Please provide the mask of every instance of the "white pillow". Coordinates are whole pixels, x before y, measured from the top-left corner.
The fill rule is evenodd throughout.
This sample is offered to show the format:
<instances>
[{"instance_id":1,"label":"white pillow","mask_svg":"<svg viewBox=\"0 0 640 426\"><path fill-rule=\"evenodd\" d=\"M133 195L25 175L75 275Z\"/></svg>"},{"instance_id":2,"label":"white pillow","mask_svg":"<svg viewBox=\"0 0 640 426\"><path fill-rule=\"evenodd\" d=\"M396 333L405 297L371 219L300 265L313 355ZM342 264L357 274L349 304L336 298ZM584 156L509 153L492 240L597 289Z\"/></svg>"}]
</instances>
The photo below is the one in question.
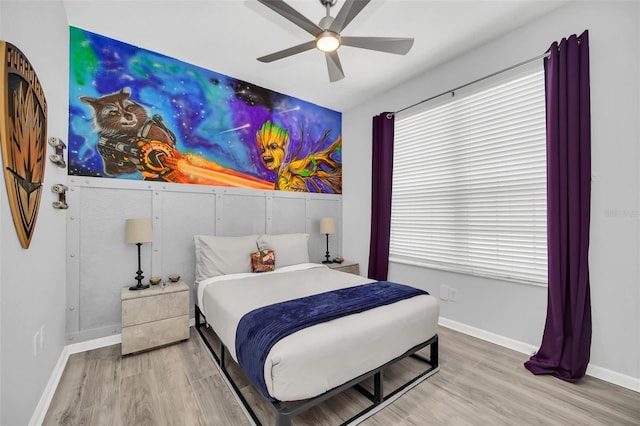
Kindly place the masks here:
<instances>
[{"instance_id":1,"label":"white pillow","mask_svg":"<svg viewBox=\"0 0 640 426\"><path fill-rule=\"evenodd\" d=\"M275 252L275 265L276 269L281 267L309 262L308 244L309 234L303 233L294 233L292 234L265 234L260 236L258 240L258 246L260 250L271 249Z\"/></svg>"},{"instance_id":2,"label":"white pillow","mask_svg":"<svg viewBox=\"0 0 640 426\"><path fill-rule=\"evenodd\" d=\"M211 277L235 273L252 272L251 261L251 253L256 251L258 234L235 237L226 236L194 235L195 253L196 257L195 278L197 282Z\"/></svg>"}]
</instances>

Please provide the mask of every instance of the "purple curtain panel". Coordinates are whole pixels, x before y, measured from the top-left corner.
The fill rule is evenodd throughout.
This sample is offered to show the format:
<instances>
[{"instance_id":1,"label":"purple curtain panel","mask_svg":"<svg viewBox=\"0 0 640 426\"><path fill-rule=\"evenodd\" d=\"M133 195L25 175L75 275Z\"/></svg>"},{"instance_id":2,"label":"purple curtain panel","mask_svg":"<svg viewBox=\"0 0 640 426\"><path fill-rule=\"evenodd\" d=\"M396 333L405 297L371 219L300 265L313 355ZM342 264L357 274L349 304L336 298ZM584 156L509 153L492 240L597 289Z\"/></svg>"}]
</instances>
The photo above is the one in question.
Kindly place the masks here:
<instances>
[{"instance_id":1,"label":"purple curtain panel","mask_svg":"<svg viewBox=\"0 0 640 426\"><path fill-rule=\"evenodd\" d=\"M389 251L391 207L394 139L394 116L390 113L384 112L373 118L372 153L372 189L371 230L368 274L369 278L381 281L387 280Z\"/></svg>"},{"instance_id":2,"label":"purple curtain panel","mask_svg":"<svg viewBox=\"0 0 640 426\"><path fill-rule=\"evenodd\" d=\"M588 30L579 36L573 35L559 43L554 42L549 49L550 55L544 62L546 84L547 137L548 297L547 316L541 346L538 352L525 363L525 367L535 374L551 374L566 381L575 382L584 376L589 362L592 331L588 263L591 179L589 50Z\"/></svg>"}]
</instances>

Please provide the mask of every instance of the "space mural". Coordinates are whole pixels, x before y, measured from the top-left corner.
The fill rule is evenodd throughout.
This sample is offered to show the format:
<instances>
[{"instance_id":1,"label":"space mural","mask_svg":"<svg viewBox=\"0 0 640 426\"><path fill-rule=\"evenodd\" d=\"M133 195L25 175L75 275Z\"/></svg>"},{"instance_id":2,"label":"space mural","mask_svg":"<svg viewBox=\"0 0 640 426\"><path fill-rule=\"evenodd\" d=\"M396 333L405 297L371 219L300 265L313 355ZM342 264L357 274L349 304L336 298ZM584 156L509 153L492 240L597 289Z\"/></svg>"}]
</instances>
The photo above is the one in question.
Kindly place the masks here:
<instances>
[{"instance_id":1,"label":"space mural","mask_svg":"<svg viewBox=\"0 0 640 426\"><path fill-rule=\"evenodd\" d=\"M69 175L98 177L321 193L341 193L342 180L341 139L341 113L143 49L74 27L70 28Z\"/></svg>"}]
</instances>

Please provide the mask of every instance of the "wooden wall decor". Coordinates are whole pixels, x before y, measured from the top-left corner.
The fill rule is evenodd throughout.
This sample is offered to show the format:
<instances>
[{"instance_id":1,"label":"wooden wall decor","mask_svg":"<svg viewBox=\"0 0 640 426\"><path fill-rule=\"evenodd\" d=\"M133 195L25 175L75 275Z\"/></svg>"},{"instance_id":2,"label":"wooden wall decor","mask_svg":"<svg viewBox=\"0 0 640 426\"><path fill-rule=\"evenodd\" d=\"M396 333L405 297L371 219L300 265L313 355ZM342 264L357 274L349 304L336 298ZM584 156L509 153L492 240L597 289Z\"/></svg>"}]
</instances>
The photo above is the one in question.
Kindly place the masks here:
<instances>
[{"instance_id":1,"label":"wooden wall decor","mask_svg":"<svg viewBox=\"0 0 640 426\"><path fill-rule=\"evenodd\" d=\"M0 143L2 147L3 166L9 203L19 240L23 248L28 248L34 233L42 192L46 159L47 106L45 96L35 71L25 55L17 48L8 42L0 41Z\"/></svg>"}]
</instances>

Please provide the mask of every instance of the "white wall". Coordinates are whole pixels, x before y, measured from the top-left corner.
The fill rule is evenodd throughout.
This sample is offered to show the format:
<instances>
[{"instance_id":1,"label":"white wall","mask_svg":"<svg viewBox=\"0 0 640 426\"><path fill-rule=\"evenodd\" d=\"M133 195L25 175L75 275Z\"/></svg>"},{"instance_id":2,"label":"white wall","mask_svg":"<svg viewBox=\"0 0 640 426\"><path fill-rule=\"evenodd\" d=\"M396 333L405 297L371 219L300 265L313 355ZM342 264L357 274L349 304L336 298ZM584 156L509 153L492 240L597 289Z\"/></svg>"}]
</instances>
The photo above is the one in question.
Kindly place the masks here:
<instances>
[{"instance_id":1,"label":"white wall","mask_svg":"<svg viewBox=\"0 0 640 426\"><path fill-rule=\"evenodd\" d=\"M393 111L504 68L544 53L553 41L589 29L591 69L592 157L593 182L592 191L590 264L593 329L590 372L640 390L640 292L639 201L640 187L638 142L639 138L640 98L640 4L635 2L607 1L576 1L493 42L465 54L343 114L344 153L344 197L343 201L344 251L346 257L360 262L365 271L368 261L370 188L371 118L382 111ZM459 302L441 302L441 317L534 347L540 345L546 310L546 289L412 267L392 263L389 279L418 285L438 296L440 283L458 289Z\"/></svg>"},{"instance_id":2,"label":"white wall","mask_svg":"<svg viewBox=\"0 0 640 426\"><path fill-rule=\"evenodd\" d=\"M65 211L52 209L51 203L55 198L50 189L53 184L67 182L66 171L47 161L41 205L34 235L29 249L23 249L19 243L11 217L3 173L0 173L0 235L1 239L0 282L1 299L0 320L1 375L0 380L0 425L24 425L29 422L64 346L65 326L65 245L66 240ZM18 47L27 57L36 71L44 90L48 105L48 135L66 139L68 114L68 25L61 1L4 1L0 2L0 38ZM34 335L44 326L43 345L34 357ZM53 153L48 146L47 156Z\"/></svg>"}]
</instances>

